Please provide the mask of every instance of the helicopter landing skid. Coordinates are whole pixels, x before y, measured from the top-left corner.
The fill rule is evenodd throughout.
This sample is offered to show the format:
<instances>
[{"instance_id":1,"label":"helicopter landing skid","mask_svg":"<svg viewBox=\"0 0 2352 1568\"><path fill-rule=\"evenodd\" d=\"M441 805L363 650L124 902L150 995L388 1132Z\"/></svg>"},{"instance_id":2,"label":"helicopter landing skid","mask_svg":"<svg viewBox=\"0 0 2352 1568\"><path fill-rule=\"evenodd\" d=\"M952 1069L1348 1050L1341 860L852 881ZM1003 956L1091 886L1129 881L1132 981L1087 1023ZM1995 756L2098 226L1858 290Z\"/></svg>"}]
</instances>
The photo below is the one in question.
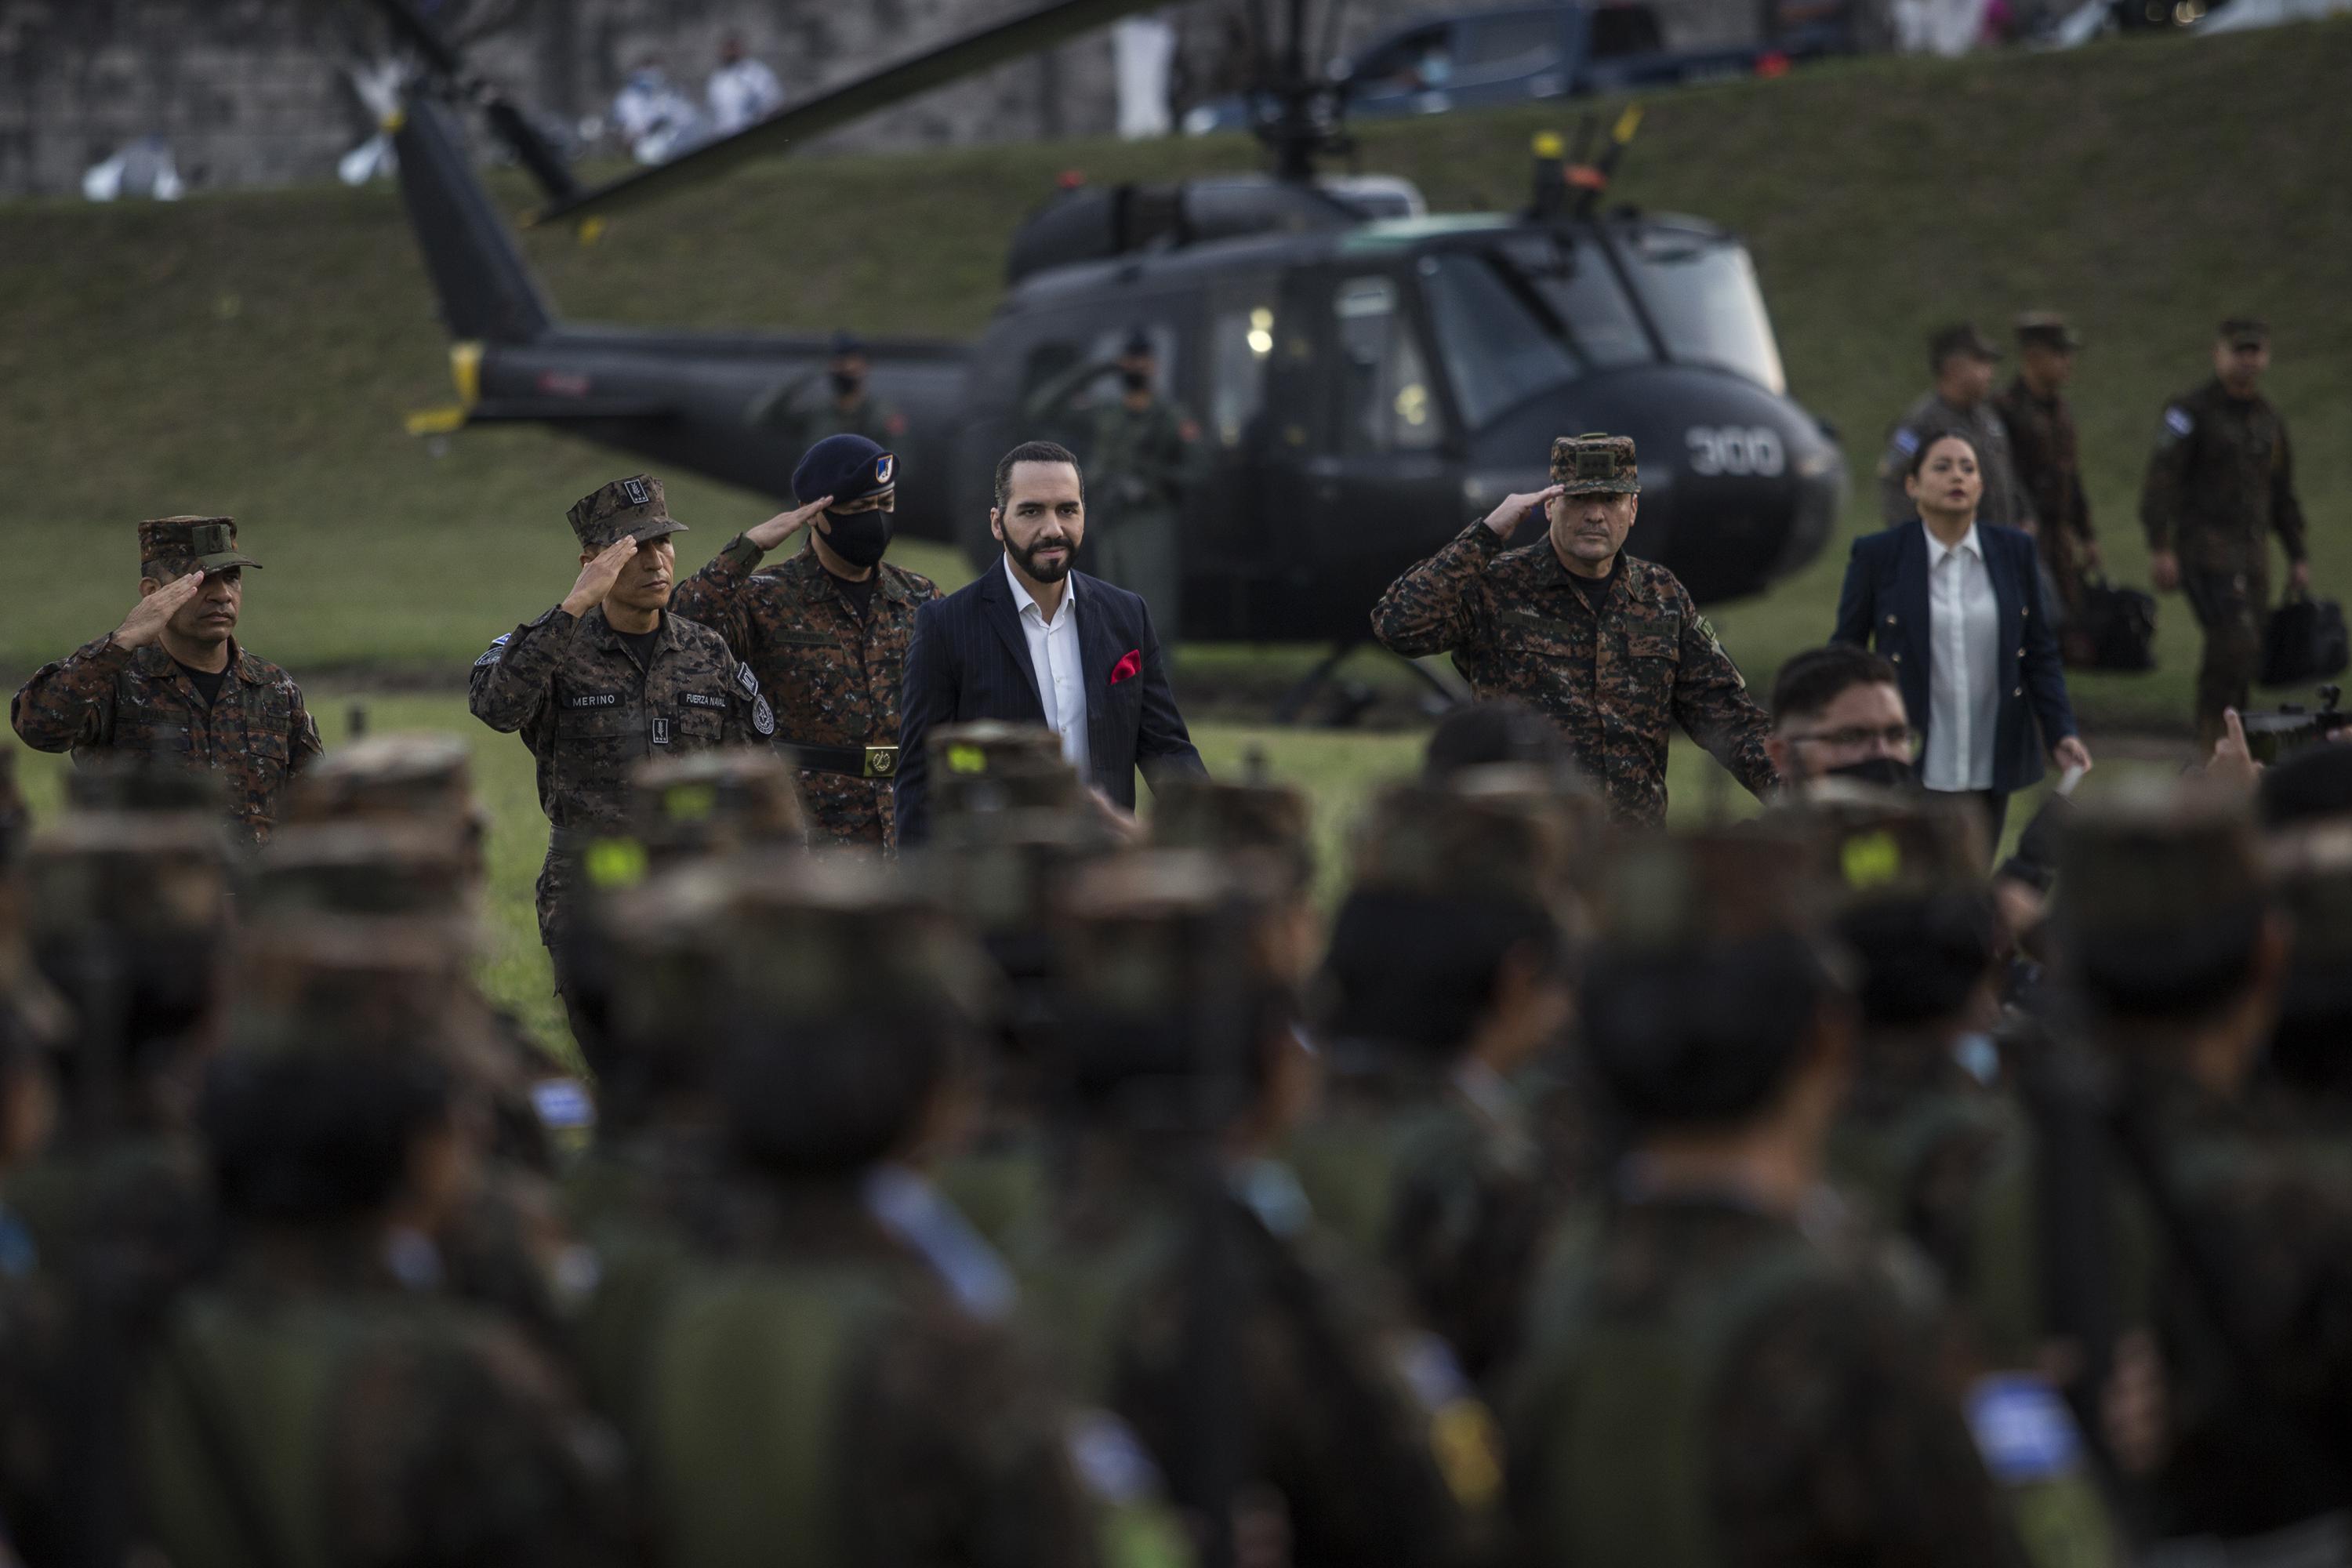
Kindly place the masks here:
<instances>
[{"instance_id":1,"label":"helicopter landing skid","mask_svg":"<svg viewBox=\"0 0 2352 1568\"><path fill-rule=\"evenodd\" d=\"M1272 710L1271 722L1284 727L1298 724L1306 709L1328 687L1333 689L1336 700L1316 723L1318 728L1350 729L1379 699L1375 690L1360 682L1335 680L1338 668L1370 639L1359 638L1336 642L1327 655L1284 694ZM1419 662L1392 654L1431 692L1423 706L1438 713L1461 704L1464 695Z\"/></svg>"}]
</instances>

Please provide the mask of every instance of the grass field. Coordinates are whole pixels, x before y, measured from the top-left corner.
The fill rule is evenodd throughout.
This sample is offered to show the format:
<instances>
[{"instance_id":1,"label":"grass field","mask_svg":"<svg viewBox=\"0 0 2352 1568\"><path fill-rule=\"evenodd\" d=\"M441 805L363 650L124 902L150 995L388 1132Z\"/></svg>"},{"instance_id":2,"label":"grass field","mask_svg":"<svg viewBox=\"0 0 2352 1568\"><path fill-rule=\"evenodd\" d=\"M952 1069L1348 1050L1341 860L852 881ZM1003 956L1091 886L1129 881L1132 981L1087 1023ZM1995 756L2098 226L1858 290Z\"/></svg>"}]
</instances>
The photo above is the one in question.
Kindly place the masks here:
<instances>
[{"instance_id":1,"label":"grass field","mask_svg":"<svg viewBox=\"0 0 2352 1568\"><path fill-rule=\"evenodd\" d=\"M2114 42L2064 55L1854 61L1656 98L1618 187L1629 201L1703 214L1742 230L1754 247L1797 394L1844 429L1859 482L1844 531L1863 525L1880 433L1921 385L1924 331L1964 313L1995 325L2025 306L2069 310L2091 339L2077 385L2090 489L2113 565L2126 580L2145 578L2134 513L2138 470L2163 398L2202 376L2210 323L2229 310L2261 310L2278 329L2274 392L2293 424L2322 589L2352 584L2352 318L2339 298L2352 222L2334 166L2352 137L2352 20L2222 37ZM268 565L251 589L249 640L309 679L355 667L449 682L491 636L551 603L569 583L562 507L612 473L614 458L538 430L467 433L441 458L400 431L403 412L447 399L444 342L394 195L319 189L212 196L171 206L0 205L0 538L37 543L42 574L0 613L0 674L19 675L118 620L133 576L130 521L173 509L235 512ZM637 322L970 334L998 299L1004 237L1066 167L1099 182L1252 164L1253 145L1224 138L1147 144L1068 142L900 156L778 161L617 224L596 247L534 232L527 246L567 314ZM1413 176L1438 208L1509 207L1523 198L1528 134L1572 117L1551 106L1362 128L1363 165ZM1755 679L1827 629L1843 538L1808 573L1715 619ZM2079 701L2097 724L2181 723L2193 661L2193 629L2178 602L2167 606L2155 676L2081 679ZM766 509L757 498L683 478L672 485L688 567ZM961 578L942 552L907 551L911 563Z\"/></svg>"}]
</instances>

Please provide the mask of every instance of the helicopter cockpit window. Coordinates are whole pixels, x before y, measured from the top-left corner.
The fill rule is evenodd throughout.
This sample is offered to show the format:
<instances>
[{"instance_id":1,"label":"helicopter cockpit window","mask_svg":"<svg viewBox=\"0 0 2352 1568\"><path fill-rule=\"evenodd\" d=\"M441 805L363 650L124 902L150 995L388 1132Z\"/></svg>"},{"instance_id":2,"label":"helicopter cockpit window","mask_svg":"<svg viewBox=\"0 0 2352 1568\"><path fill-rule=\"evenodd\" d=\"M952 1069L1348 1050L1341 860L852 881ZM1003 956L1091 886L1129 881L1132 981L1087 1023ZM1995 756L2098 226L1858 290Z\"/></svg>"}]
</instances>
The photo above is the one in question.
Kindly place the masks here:
<instances>
[{"instance_id":1,"label":"helicopter cockpit window","mask_svg":"<svg viewBox=\"0 0 2352 1568\"><path fill-rule=\"evenodd\" d=\"M1462 51L1461 66L1465 76L1496 77L1539 69L1560 55L1560 12L1555 5L1539 9L1483 17L1471 24Z\"/></svg>"},{"instance_id":2,"label":"helicopter cockpit window","mask_svg":"<svg viewBox=\"0 0 2352 1568\"><path fill-rule=\"evenodd\" d=\"M1534 395L1574 378L1579 369L1563 346L1497 273L1488 258L1462 251L1424 257L1419 264L1438 353L1454 391L1456 404L1466 425L1474 430Z\"/></svg>"},{"instance_id":3,"label":"helicopter cockpit window","mask_svg":"<svg viewBox=\"0 0 2352 1568\"><path fill-rule=\"evenodd\" d=\"M1506 246L1506 255L1565 327L1571 351L1591 369L1603 369L1648 362L1655 357L1639 320L1608 261L1589 238L1559 239L1546 237L1518 239Z\"/></svg>"},{"instance_id":4,"label":"helicopter cockpit window","mask_svg":"<svg viewBox=\"0 0 2352 1568\"><path fill-rule=\"evenodd\" d=\"M1208 426L1221 447L1239 447L1264 407L1266 371L1275 349L1275 313L1270 294L1263 300L1219 309L1211 319Z\"/></svg>"},{"instance_id":5,"label":"helicopter cockpit window","mask_svg":"<svg viewBox=\"0 0 2352 1568\"><path fill-rule=\"evenodd\" d=\"M1679 362L1717 365L1744 375L1776 393L1786 392L1785 374L1751 259L1742 244L1718 234L1666 226L1618 230L1622 250L1673 358Z\"/></svg>"},{"instance_id":6,"label":"helicopter cockpit window","mask_svg":"<svg viewBox=\"0 0 2352 1568\"><path fill-rule=\"evenodd\" d=\"M1440 412L1430 385L1427 368L1402 310L1396 280L1382 275L1342 280L1334 293L1335 334L1340 360L1339 432L1341 450L1348 453L1427 449L1439 444L1443 435Z\"/></svg>"},{"instance_id":7,"label":"helicopter cockpit window","mask_svg":"<svg viewBox=\"0 0 2352 1568\"><path fill-rule=\"evenodd\" d=\"M1356 65L1351 79L1358 89L1382 92L1415 92L1442 89L1451 81L1454 72L1451 24L1442 24L1415 30L1370 53Z\"/></svg>"}]
</instances>

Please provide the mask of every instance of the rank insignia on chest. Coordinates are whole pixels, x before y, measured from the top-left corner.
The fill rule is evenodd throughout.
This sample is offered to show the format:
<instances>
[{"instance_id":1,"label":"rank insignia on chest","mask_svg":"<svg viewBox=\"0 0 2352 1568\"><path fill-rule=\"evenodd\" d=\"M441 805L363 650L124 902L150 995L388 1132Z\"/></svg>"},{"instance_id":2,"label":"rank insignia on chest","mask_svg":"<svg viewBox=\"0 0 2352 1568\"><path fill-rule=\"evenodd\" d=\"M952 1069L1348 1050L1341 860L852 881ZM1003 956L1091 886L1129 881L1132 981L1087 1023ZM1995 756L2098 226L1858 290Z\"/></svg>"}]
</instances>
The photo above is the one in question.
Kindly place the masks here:
<instances>
[{"instance_id":1,"label":"rank insignia on chest","mask_svg":"<svg viewBox=\"0 0 2352 1568\"><path fill-rule=\"evenodd\" d=\"M658 745L668 745L671 739L671 727L669 719L661 715L651 720L650 737L652 743Z\"/></svg>"}]
</instances>

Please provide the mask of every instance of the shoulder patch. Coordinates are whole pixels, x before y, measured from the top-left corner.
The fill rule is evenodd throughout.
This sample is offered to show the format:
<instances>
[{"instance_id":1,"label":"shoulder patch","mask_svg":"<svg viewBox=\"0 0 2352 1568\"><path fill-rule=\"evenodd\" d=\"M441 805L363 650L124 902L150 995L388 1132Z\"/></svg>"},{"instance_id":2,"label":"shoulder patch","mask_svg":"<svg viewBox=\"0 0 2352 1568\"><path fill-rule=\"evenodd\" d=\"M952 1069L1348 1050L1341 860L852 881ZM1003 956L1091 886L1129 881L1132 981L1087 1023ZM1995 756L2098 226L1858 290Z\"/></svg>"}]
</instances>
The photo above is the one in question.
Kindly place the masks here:
<instances>
[{"instance_id":1,"label":"shoulder patch","mask_svg":"<svg viewBox=\"0 0 2352 1568\"><path fill-rule=\"evenodd\" d=\"M775 730L775 720L772 710L764 696L754 698L751 718L751 726L754 731L763 737L772 736Z\"/></svg>"},{"instance_id":2,"label":"shoulder patch","mask_svg":"<svg viewBox=\"0 0 2352 1568\"><path fill-rule=\"evenodd\" d=\"M1967 1395L1967 1415L1979 1452L1991 1476L2004 1487L2049 1480L2073 1472L2080 1468L2082 1450L2078 1430L2071 1411L2050 1386L2038 1378L2021 1374L1995 1374L1978 1380Z\"/></svg>"},{"instance_id":3,"label":"shoulder patch","mask_svg":"<svg viewBox=\"0 0 2352 1568\"><path fill-rule=\"evenodd\" d=\"M739 662L736 669L735 681L738 688L746 698L758 699L761 693L757 677L747 663Z\"/></svg>"},{"instance_id":4,"label":"shoulder patch","mask_svg":"<svg viewBox=\"0 0 2352 1568\"><path fill-rule=\"evenodd\" d=\"M504 647L509 642L512 633L506 633L498 637L484 653L474 662L477 668L498 662L501 658Z\"/></svg>"},{"instance_id":5,"label":"shoulder patch","mask_svg":"<svg viewBox=\"0 0 2352 1568\"><path fill-rule=\"evenodd\" d=\"M2163 418L2164 426L2177 437L2185 437L2192 433L2194 423L2190 415L2183 408L2178 405L2167 407Z\"/></svg>"},{"instance_id":6,"label":"shoulder patch","mask_svg":"<svg viewBox=\"0 0 2352 1568\"><path fill-rule=\"evenodd\" d=\"M1920 444L1919 436L1907 426L1898 426L1894 432L1891 439L1893 446L1903 453L1906 458L1916 453Z\"/></svg>"}]
</instances>

